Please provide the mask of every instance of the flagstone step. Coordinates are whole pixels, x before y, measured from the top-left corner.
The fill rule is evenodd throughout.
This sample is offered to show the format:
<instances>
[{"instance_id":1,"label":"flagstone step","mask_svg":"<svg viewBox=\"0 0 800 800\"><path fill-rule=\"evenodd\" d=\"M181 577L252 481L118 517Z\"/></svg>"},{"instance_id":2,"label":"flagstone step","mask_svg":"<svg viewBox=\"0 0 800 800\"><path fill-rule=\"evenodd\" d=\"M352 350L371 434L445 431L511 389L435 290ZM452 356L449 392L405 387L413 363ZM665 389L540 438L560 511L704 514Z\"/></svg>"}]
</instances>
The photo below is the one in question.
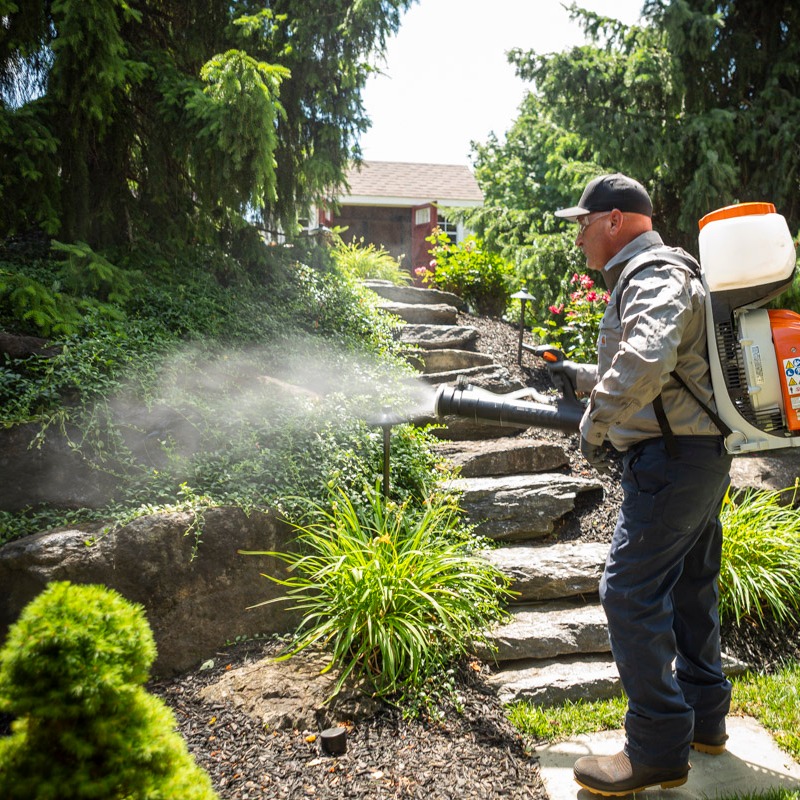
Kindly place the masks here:
<instances>
[{"instance_id":1,"label":"flagstone step","mask_svg":"<svg viewBox=\"0 0 800 800\"><path fill-rule=\"evenodd\" d=\"M515 662L503 666L488 677L487 681L502 703L507 704L525 701L540 706L548 706L581 700L590 701L604 699L619 695L622 691L618 671L610 652L548 659L535 659Z\"/></svg>"},{"instance_id":2,"label":"flagstone step","mask_svg":"<svg viewBox=\"0 0 800 800\"><path fill-rule=\"evenodd\" d=\"M453 384L463 376L473 385L498 393L504 393L513 390L512 386L522 388L522 383L512 381L509 371L504 367L491 362L489 365L466 368L434 373L420 374L419 379L424 382L436 385L445 384ZM514 426L520 431L520 426Z\"/></svg>"},{"instance_id":3,"label":"flagstone step","mask_svg":"<svg viewBox=\"0 0 800 800\"><path fill-rule=\"evenodd\" d=\"M470 326L419 324L407 324L400 327L398 332L399 340L404 344L418 347L425 350L432 349L451 349L474 350L479 334L476 328Z\"/></svg>"},{"instance_id":4,"label":"flagstone step","mask_svg":"<svg viewBox=\"0 0 800 800\"><path fill-rule=\"evenodd\" d=\"M386 301L378 305L381 310L399 317L407 323L414 324L447 325L455 325L457 318L458 311L455 306L444 304L415 304Z\"/></svg>"},{"instance_id":5,"label":"flagstone step","mask_svg":"<svg viewBox=\"0 0 800 800\"><path fill-rule=\"evenodd\" d=\"M497 694L502 703L528 702L543 707L557 705L568 702L601 700L620 695L622 691L618 670L610 653L591 654L508 662L499 666L487 679L487 683ZM722 664L724 673L728 676L740 675L750 667L746 664L723 653Z\"/></svg>"},{"instance_id":6,"label":"flagstone step","mask_svg":"<svg viewBox=\"0 0 800 800\"><path fill-rule=\"evenodd\" d=\"M555 542L547 544L528 544L506 545L493 550L481 552L482 557L511 579L510 589L518 593L517 602L554 600L581 595L589 595L597 592L609 546L605 543L565 542Z\"/></svg>"},{"instance_id":7,"label":"flagstone step","mask_svg":"<svg viewBox=\"0 0 800 800\"><path fill-rule=\"evenodd\" d=\"M455 466L460 468L462 478L481 478L500 475L516 475L532 472L550 472L560 469L568 464L569 460L563 448L556 444L539 439L517 438L497 440L453 442L436 446L436 452L445 457Z\"/></svg>"},{"instance_id":8,"label":"flagstone step","mask_svg":"<svg viewBox=\"0 0 800 800\"><path fill-rule=\"evenodd\" d=\"M509 542L540 538L553 532L555 522L574 509L576 494L586 492L602 492L602 483L595 479L552 473L476 478L460 478L448 482L449 487L463 493L460 502L471 522L476 525L476 533L501 542Z\"/></svg>"},{"instance_id":9,"label":"flagstone step","mask_svg":"<svg viewBox=\"0 0 800 800\"><path fill-rule=\"evenodd\" d=\"M399 286L386 281L372 279L363 281L363 284L381 297L391 301L409 304L445 304L453 306L462 311L466 310L467 306L464 300L455 294L441 290L410 286Z\"/></svg>"},{"instance_id":10,"label":"flagstone step","mask_svg":"<svg viewBox=\"0 0 800 800\"><path fill-rule=\"evenodd\" d=\"M493 654L478 653L485 657L492 657L498 662L516 661L533 658L544 659L567 655L610 652L606 615L597 599L587 602L579 599L513 605L509 608L510 620L492 629L488 639L494 650Z\"/></svg>"},{"instance_id":11,"label":"flagstone step","mask_svg":"<svg viewBox=\"0 0 800 800\"><path fill-rule=\"evenodd\" d=\"M493 365L494 361L492 356L480 352L448 348L432 350L427 350L423 352L413 352L406 355L406 360L423 374L452 371Z\"/></svg>"}]
</instances>

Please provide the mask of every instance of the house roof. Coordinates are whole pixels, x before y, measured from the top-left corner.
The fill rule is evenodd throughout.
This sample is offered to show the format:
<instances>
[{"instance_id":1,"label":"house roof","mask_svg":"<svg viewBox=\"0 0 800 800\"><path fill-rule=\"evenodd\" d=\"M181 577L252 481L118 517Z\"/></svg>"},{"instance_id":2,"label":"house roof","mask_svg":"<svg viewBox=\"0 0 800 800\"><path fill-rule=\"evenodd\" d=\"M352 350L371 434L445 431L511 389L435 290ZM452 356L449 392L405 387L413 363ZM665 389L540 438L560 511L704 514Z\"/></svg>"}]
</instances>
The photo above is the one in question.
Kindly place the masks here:
<instances>
[{"instance_id":1,"label":"house roof","mask_svg":"<svg viewBox=\"0 0 800 800\"><path fill-rule=\"evenodd\" d=\"M467 166L439 164L407 163L379 161L365 161L359 166L351 168L347 174L348 190L338 197L340 203L350 205L391 205L404 206L421 205L433 202L443 205L466 207L479 206L483 201L483 195L473 174Z\"/></svg>"}]
</instances>

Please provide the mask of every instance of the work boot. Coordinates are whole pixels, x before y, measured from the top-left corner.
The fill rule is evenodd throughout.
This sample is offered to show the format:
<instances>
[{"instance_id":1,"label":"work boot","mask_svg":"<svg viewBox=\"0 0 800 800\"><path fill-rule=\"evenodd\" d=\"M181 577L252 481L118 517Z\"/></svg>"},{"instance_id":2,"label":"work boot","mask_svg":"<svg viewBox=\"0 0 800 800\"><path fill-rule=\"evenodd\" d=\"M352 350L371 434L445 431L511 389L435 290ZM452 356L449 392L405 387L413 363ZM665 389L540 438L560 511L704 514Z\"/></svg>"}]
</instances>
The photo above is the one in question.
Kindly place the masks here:
<instances>
[{"instance_id":1,"label":"work boot","mask_svg":"<svg viewBox=\"0 0 800 800\"><path fill-rule=\"evenodd\" d=\"M605 796L620 796L643 790L649 787L659 785L664 789L677 787L687 782L690 767L688 763L683 766L670 768L649 766L632 762L623 750L613 756L588 756L577 759L574 766L574 779L579 785L593 793Z\"/></svg>"},{"instance_id":2,"label":"work boot","mask_svg":"<svg viewBox=\"0 0 800 800\"><path fill-rule=\"evenodd\" d=\"M729 736L725 733L705 734L701 732L695 732L694 736L691 743L691 747L698 752L714 755L722 754L726 749L726 742Z\"/></svg>"}]
</instances>

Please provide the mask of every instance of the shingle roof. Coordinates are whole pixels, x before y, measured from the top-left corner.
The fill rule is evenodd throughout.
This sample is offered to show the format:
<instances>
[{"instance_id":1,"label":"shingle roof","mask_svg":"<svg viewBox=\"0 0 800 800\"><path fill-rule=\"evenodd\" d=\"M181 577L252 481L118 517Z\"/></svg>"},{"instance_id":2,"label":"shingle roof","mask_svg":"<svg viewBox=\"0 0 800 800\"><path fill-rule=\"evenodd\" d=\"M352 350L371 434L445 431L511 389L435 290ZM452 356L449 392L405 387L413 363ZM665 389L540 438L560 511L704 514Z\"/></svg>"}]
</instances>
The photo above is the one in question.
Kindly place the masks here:
<instances>
[{"instance_id":1,"label":"shingle roof","mask_svg":"<svg viewBox=\"0 0 800 800\"><path fill-rule=\"evenodd\" d=\"M417 204L432 202L454 205L462 204L472 206L481 204L484 196L468 166L377 161L369 161L350 169L347 174L349 191L340 195L340 202L347 203L370 198L401 199Z\"/></svg>"}]
</instances>

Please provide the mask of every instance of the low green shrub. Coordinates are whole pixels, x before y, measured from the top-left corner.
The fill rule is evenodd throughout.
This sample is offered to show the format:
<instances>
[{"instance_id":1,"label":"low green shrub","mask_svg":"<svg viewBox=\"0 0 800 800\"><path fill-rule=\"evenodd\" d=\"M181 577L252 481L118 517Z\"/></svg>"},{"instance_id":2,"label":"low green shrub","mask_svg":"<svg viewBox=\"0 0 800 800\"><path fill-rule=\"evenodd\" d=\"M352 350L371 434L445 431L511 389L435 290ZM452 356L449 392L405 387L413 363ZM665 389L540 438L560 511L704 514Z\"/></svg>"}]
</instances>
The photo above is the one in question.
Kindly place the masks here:
<instances>
[{"instance_id":1,"label":"low green shrub","mask_svg":"<svg viewBox=\"0 0 800 800\"><path fill-rule=\"evenodd\" d=\"M502 616L501 601L508 596L507 579L486 561L467 552L463 544L450 538L449 533L461 524L457 506L447 499L432 497L421 509L408 503L386 503L377 487L368 493L368 506L359 509L344 492L338 491L327 506L313 506L307 523L297 524L298 552L267 554L286 562L292 575L287 579L270 578L288 589L284 598L305 614L295 642L283 657L287 658L313 645L328 647L331 657L327 668L341 670L336 693L349 676L367 680L377 696L385 698L402 691L412 695L435 673L445 674L447 662L462 654L483 637L488 623Z\"/></svg>"},{"instance_id":2,"label":"low green shrub","mask_svg":"<svg viewBox=\"0 0 800 800\"><path fill-rule=\"evenodd\" d=\"M721 516L723 527L722 563L719 584L720 598L719 603L721 619L733 618L737 625L745 618L751 618L763 623L766 611L779 622L797 622L800 618L800 510L793 506L781 504L782 492L749 489L738 498L728 494L723 505Z\"/></svg>"},{"instance_id":3,"label":"low green shrub","mask_svg":"<svg viewBox=\"0 0 800 800\"><path fill-rule=\"evenodd\" d=\"M142 688L157 650L142 608L103 586L79 586L61 582L51 584L23 610L0 653L0 710L15 716L10 737L0 738L0 796L13 800L77 800L101 798L108 800L144 800L156 797L209 800L217 797L206 774L194 763L181 737L175 732L176 722L169 708Z\"/></svg>"},{"instance_id":4,"label":"low green shrub","mask_svg":"<svg viewBox=\"0 0 800 800\"><path fill-rule=\"evenodd\" d=\"M472 236L457 244L452 244L447 235L438 228L426 240L432 244L430 268L418 268L417 273L427 285L456 294L462 298L475 313L495 317L500 316L505 310L508 303L513 272L511 264L499 255L487 251L479 240Z\"/></svg>"}]
</instances>

